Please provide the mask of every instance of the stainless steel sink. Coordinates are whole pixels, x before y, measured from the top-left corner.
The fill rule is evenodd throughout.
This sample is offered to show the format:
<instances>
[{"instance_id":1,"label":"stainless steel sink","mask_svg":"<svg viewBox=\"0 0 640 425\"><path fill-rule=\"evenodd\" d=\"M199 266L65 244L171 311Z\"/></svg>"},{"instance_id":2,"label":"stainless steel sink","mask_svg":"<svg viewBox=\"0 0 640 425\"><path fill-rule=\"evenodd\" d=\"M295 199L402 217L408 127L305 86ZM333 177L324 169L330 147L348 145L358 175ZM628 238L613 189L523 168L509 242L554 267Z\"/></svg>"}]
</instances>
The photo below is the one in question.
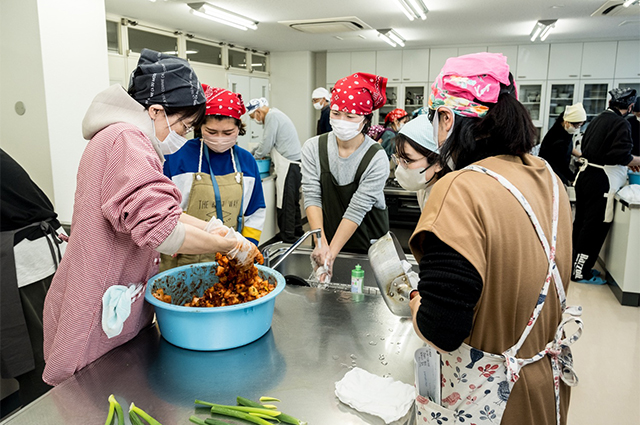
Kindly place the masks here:
<instances>
[{"instance_id":1,"label":"stainless steel sink","mask_svg":"<svg viewBox=\"0 0 640 425\"><path fill-rule=\"evenodd\" d=\"M380 293L367 255L362 254L340 253L334 262L332 278L328 288L333 289L350 290L351 272L358 263L364 271L364 293ZM302 246L297 248L286 257L276 268L285 278L288 284L308 284L313 269L310 258L312 248ZM290 248L291 244L277 242L266 247L262 251L265 258L265 266L272 264L277 264L279 258ZM413 256L408 254L407 259L412 265L418 266Z\"/></svg>"}]
</instances>

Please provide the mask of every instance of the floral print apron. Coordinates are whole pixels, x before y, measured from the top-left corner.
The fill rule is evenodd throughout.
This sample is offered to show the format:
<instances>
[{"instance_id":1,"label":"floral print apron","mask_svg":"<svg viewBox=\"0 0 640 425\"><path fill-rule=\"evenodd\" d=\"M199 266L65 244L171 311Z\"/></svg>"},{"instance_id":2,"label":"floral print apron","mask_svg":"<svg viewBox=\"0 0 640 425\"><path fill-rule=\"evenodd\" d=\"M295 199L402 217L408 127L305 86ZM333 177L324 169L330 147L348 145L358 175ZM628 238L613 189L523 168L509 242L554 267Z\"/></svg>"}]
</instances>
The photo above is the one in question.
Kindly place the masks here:
<instances>
[{"instance_id":1,"label":"floral print apron","mask_svg":"<svg viewBox=\"0 0 640 425\"><path fill-rule=\"evenodd\" d=\"M558 221L559 201L557 181L548 163L544 163L552 176L553 186L553 215L551 243L547 239L532 208L520 191L502 176L484 167L473 165L464 168L491 176L506 188L520 203L528 215L539 238L548 260L548 272L537 302L526 327L516 344L501 354L488 353L465 344L453 352L441 354L442 398L439 403L420 396L416 400L416 418L418 424L452 425L457 424L500 424L507 403L513 386L519 378L519 372L522 367L540 360L546 356L550 356L553 374L556 410L556 423L560 425L560 401L559 394L560 378L569 386L574 386L579 382L573 368L573 359L569 348L580 336L584 325L579 317L583 309L579 306L567 306L565 293L555 260ZM552 279L563 311L566 316L558 326L554 339L543 349L531 358L523 359L516 356L535 324L545 303ZM564 331L566 325L571 322L577 324L577 331L572 335L566 338Z\"/></svg>"}]
</instances>

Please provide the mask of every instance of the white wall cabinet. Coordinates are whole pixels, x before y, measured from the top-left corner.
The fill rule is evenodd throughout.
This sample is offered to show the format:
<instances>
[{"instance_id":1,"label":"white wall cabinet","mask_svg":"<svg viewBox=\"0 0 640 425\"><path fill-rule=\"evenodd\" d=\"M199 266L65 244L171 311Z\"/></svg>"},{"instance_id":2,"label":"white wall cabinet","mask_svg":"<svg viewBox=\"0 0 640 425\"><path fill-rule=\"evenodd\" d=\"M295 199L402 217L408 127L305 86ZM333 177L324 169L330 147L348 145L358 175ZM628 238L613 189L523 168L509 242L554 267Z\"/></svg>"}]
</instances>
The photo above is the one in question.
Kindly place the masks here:
<instances>
[{"instance_id":1,"label":"white wall cabinet","mask_svg":"<svg viewBox=\"0 0 640 425\"><path fill-rule=\"evenodd\" d=\"M619 41L618 44L615 69L615 79L638 79L640 76L640 40L630 40L628 41Z\"/></svg>"},{"instance_id":2,"label":"white wall cabinet","mask_svg":"<svg viewBox=\"0 0 640 425\"><path fill-rule=\"evenodd\" d=\"M516 80L545 80L547 77L549 54L549 44L532 44L530 45L519 45L518 50L517 71Z\"/></svg>"},{"instance_id":3,"label":"white wall cabinet","mask_svg":"<svg viewBox=\"0 0 640 425\"><path fill-rule=\"evenodd\" d=\"M552 44L550 48L548 74L548 79L552 80L559 79L579 79L581 70L581 66L583 58L583 43L559 43L557 44Z\"/></svg>"},{"instance_id":4,"label":"white wall cabinet","mask_svg":"<svg viewBox=\"0 0 640 425\"><path fill-rule=\"evenodd\" d=\"M443 67L447 59L451 57L456 57L458 54L458 48L436 48L431 50L430 56L429 73L429 81L433 82L439 74Z\"/></svg>"},{"instance_id":5,"label":"white wall cabinet","mask_svg":"<svg viewBox=\"0 0 640 425\"><path fill-rule=\"evenodd\" d=\"M584 43L582 61L581 74L581 78L610 79L614 74L616 58L617 42L591 42L589 43Z\"/></svg>"},{"instance_id":6,"label":"white wall cabinet","mask_svg":"<svg viewBox=\"0 0 640 425\"><path fill-rule=\"evenodd\" d=\"M375 74L376 70L376 52L372 51L366 51L362 52L351 52L351 74L358 72L363 72L368 73ZM347 75L344 75L345 78Z\"/></svg>"},{"instance_id":7,"label":"white wall cabinet","mask_svg":"<svg viewBox=\"0 0 640 425\"><path fill-rule=\"evenodd\" d=\"M402 76L402 50L389 50L387 51L378 51L376 55L376 74L388 78L388 83L400 83Z\"/></svg>"},{"instance_id":8,"label":"white wall cabinet","mask_svg":"<svg viewBox=\"0 0 640 425\"><path fill-rule=\"evenodd\" d=\"M412 50L404 50L402 53L402 82L425 82L429 81L429 66L430 54L429 49L416 49Z\"/></svg>"},{"instance_id":9,"label":"white wall cabinet","mask_svg":"<svg viewBox=\"0 0 640 425\"><path fill-rule=\"evenodd\" d=\"M328 88L333 87L336 81L351 74L351 52L329 52L327 55L327 78Z\"/></svg>"}]
</instances>

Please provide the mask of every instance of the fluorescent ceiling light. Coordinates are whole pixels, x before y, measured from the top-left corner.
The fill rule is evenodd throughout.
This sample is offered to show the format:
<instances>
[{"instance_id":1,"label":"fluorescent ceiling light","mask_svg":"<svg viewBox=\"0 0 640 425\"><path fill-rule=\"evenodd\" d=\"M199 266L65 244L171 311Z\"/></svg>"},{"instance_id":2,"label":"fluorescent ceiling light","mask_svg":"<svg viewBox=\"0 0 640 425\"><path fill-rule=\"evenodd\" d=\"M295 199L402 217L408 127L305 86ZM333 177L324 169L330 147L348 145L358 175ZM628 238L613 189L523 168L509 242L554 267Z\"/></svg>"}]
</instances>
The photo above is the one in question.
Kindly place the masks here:
<instances>
[{"instance_id":1,"label":"fluorescent ceiling light","mask_svg":"<svg viewBox=\"0 0 640 425\"><path fill-rule=\"evenodd\" d=\"M623 5L625 8L628 7L636 2L638 0L626 0L623 4Z\"/></svg>"},{"instance_id":2,"label":"fluorescent ceiling light","mask_svg":"<svg viewBox=\"0 0 640 425\"><path fill-rule=\"evenodd\" d=\"M406 46L405 45L405 39L400 36L395 30L388 28L390 29L381 29L377 30L378 32L378 36L388 43L395 47L396 44L402 47ZM388 42L391 41L392 43Z\"/></svg>"},{"instance_id":3,"label":"fluorescent ceiling light","mask_svg":"<svg viewBox=\"0 0 640 425\"><path fill-rule=\"evenodd\" d=\"M199 3L188 3L191 13L197 16L212 20L238 29L245 30L250 29L257 30L257 22L245 17L207 3L203 2Z\"/></svg>"},{"instance_id":4,"label":"fluorescent ceiling light","mask_svg":"<svg viewBox=\"0 0 640 425\"><path fill-rule=\"evenodd\" d=\"M542 41L546 40L552 28L554 28L557 20L540 20L536 22L536 23L531 33L531 41L534 43L539 36L539 40Z\"/></svg>"},{"instance_id":5,"label":"fluorescent ceiling light","mask_svg":"<svg viewBox=\"0 0 640 425\"><path fill-rule=\"evenodd\" d=\"M395 0L409 20L412 21L416 19L426 20L427 17L428 9L422 0Z\"/></svg>"},{"instance_id":6,"label":"fluorescent ceiling light","mask_svg":"<svg viewBox=\"0 0 640 425\"><path fill-rule=\"evenodd\" d=\"M396 43L387 36L384 34L379 32L378 35L378 37L393 47L396 47Z\"/></svg>"}]
</instances>

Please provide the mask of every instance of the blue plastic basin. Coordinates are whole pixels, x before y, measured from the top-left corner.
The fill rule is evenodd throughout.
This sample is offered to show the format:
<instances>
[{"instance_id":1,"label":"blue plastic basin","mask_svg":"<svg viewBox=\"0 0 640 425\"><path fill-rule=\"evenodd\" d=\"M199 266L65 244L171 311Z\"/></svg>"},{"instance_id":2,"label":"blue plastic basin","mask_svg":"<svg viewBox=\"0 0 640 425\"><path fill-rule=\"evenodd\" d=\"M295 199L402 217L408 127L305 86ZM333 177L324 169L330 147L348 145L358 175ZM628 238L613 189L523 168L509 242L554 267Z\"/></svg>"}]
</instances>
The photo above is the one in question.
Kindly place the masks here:
<instances>
[{"instance_id":1,"label":"blue plastic basin","mask_svg":"<svg viewBox=\"0 0 640 425\"><path fill-rule=\"evenodd\" d=\"M269 176L271 163L271 159L267 158L265 159L260 159L256 160L258 166L258 170L262 179Z\"/></svg>"},{"instance_id":2,"label":"blue plastic basin","mask_svg":"<svg viewBox=\"0 0 640 425\"><path fill-rule=\"evenodd\" d=\"M640 173L629 171L628 174L629 180L629 184L636 184L640 185Z\"/></svg>"},{"instance_id":3,"label":"blue plastic basin","mask_svg":"<svg viewBox=\"0 0 640 425\"><path fill-rule=\"evenodd\" d=\"M218 282L218 278L215 274L218 262L208 262L177 267L158 274L149 279L144 299L155 307L156 319L162 336L170 343L182 348L201 351L212 351L230 349L248 344L260 338L270 329L275 305L275 298L285 287L284 277L277 271L263 266L257 265L261 277L276 285L275 289L265 296L250 302L229 306L203 308L182 306L191 300L193 295L201 296L207 288ZM163 302L155 298L151 293L161 287L166 294L172 296L172 304Z\"/></svg>"}]
</instances>

